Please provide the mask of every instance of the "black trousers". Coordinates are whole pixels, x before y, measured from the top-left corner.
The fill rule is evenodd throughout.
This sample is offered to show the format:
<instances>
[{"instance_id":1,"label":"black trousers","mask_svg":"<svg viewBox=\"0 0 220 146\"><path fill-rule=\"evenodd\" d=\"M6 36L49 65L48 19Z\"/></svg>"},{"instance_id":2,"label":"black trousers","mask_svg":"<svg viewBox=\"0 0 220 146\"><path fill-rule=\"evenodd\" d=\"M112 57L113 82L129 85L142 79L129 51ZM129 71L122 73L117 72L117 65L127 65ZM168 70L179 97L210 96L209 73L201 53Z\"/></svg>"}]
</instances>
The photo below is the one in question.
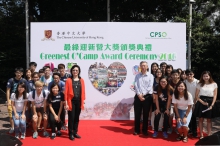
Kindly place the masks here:
<instances>
[{"instance_id":1,"label":"black trousers","mask_svg":"<svg viewBox=\"0 0 220 146\"><path fill-rule=\"evenodd\" d=\"M72 111L68 111L68 125L69 135L76 134L77 134L78 130L79 118L81 111L81 101L79 100L72 100Z\"/></svg>"},{"instance_id":2,"label":"black trousers","mask_svg":"<svg viewBox=\"0 0 220 146\"><path fill-rule=\"evenodd\" d=\"M57 127L57 130L61 130L62 121L61 123L61 121L59 122L56 121L53 114L50 112L49 115L50 125L52 133L55 133L55 127ZM59 109L54 109L54 111L58 116ZM62 116L62 111L60 117L61 119Z\"/></svg>"},{"instance_id":3,"label":"black trousers","mask_svg":"<svg viewBox=\"0 0 220 146\"><path fill-rule=\"evenodd\" d=\"M161 116L162 116L161 113L157 113L159 114L155 115L154 124L154 130L157 131L158 131L158 127ZM164 114L163 117L164 115L163 126L163 131L167 131L169 122L169 117L165 112Z\"/></svg>"},{"instance_id":4,"label":"black trousers","mask_svg":"<svg viewBox=\"0 0 220 146\"><path fill-rule=\"evenodd\" d=\"M197 124L196 117L194 113L192 113L192 115L189 125L189 127L193 134L197 134Z\"/></svg>"},{"instance_id":5,"label":"black trousers","mask_svg":"<svg viewBox=\"0 0 220 146\"><path fill-rule=\"evenodd\" d=\"M137 95L135 95L134 104L134 112L135 116L134 127L135 132L140 133L140 120L142 112L143 110L143 121L142 132L147 132L148 128L148 119L150 108L153 102L152 94L148 94L144 96L145 100L144 101L140 101L140 100Z\"/></svg>"}]
</instances>

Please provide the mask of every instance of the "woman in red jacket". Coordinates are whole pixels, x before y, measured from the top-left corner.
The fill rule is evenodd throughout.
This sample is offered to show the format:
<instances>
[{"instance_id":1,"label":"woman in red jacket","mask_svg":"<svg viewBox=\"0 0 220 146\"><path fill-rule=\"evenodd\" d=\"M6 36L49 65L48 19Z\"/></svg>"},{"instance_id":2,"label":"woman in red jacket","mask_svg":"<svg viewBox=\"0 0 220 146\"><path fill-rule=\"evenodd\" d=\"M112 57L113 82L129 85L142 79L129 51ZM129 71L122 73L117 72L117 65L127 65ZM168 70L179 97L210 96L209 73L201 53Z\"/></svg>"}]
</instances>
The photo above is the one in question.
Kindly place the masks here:
<instances>
[{"instance_id":1,"label":"woman in red jacket","mask_svg":"<svg viewBox=\"0 0 220 146\"><path fill-rule=\"evenodd\" d=\"M84 80L80 77L80 73L81 71L79 66L78 65L75 65L71 68L70 72L72 76L66 80L65 86L65 90L64 92L65 96L64 100L65 99L66 110L68 110L68 122L69 138L70 140L74 140L74 138L82 138L77 134L78 130L79 118L81 111L82 110L84 109L85 91L85 87Z\"/></svg>"}]
</instances>

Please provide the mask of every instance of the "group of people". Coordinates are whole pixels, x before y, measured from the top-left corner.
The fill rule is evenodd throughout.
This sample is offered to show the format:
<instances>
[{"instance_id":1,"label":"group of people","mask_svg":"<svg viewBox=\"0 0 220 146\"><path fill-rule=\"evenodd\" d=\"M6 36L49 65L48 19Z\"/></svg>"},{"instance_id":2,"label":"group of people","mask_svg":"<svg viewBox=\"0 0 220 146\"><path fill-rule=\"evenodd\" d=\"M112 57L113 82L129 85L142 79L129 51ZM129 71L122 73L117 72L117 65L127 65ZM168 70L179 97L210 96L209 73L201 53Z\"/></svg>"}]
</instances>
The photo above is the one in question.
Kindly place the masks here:
<instances>
[{"instance_id":1,"label":"group of people","mask_svg":"<svg viewBox=\"0 0 220 146\"><path fill-rule=\"evenodd\" d=\"M65 112L68 112L68 127L69 139L73 140L76 138L82 138L78 133L79 116L82 108L84 110L85 90L85 85L84 81L80 76L81 71L79 65L73 65L69 73L71 74L65 73L65 64L58 64L58 69L51 72L50 66L45 66L37 72L35 70L38 65L34 62L30 62L29 67L24 73L25 78L22 78L24 72L23 68L15 68L15 77L8 80L6 94L11 128L9 133L15 133L15 137L18 138L25 139L26 133L26 128L29 124L28 121L31 121L33 130L33 138L38 138L38 132L42 131L45 138L50 136L52 140L57 136L61 136L61 128L65 123ZM47 130L48 126L51 128L51 137L49 134ZM43 119L43 128L40 126Z\"/></svg>"},{"instance_id":2,"label":"group of people","mask_svg":"<svg viewBox=\"0 0 220 146\"><path fill-rule=\"evenodd\" d=\"M194 137L197 137L197 125L196 118L199 117L200 138L203 139L203 122L205 117L207 120L207 125L208 135L211 135L211 119L217 116L215 103L217 96L217 85L213 80L209 71L205 71L201 74L201 78L198 80L194 78L194 72L190 70L173 69L173 65L168 65L163 61L159 66L156 62L151 64L150 73L149 70L148 63L145 61L141 61L140 66L141 72L135 76L135 85L134 110L135 114L134 127L134 135L140 134L141 116L143 113L142 132L144 135L148 135L148 123L149 118L154 117L152 124L154 132L152 136L157 137L159 133L157 132L161 130L164 138L168 138L168 135L174 131L178 132L177 140L187 142L189 133L192 133ZM68 112L68 132L70 141L81 137L78 133L79 117L81 112L84 108L85 94L85 84L83 79L80 75L81 71L79 65L73 65L70 70L70 74L65 72L65 64L59 64L57 68L51 71L50 66L45 66L37 72L35 71L37 66L36 62L31 62L28 69L24 72L23 68L15 68L15 77L8 80L6 94L11 127L9 133L15 133L15 137L18 138L25 139L26 127L29 121L32 121L33 134L33 138L37 138L39 130L43 132L43 136L54 138L61 135L61 128L65 122L65 112ZM48 126L49 127L51 128L51 137L47 130ZM176 122L176 126L173 125L174 118ZM43 119L43 128L40 126ZM24 73L25 78L22 77Z\"/></svg>"},{"instance_id":3,"label":"group of people","mask_svg":"<svg viewBox=\"0 0 220 146\"><path fill-rule=\"evenodd\" d=\"M194 78L194 73L192 70L188 69L184 71L180 69L173 69L173 65L168 65L163 61L159 66L156 62L151 64L151 74L149 71L148 64L145 60L140 63L141 72L135 76L135 90L136 94L134 98L134 112L135 114L134 135L139 135L141 130L140 127L141 115L143 112L143 120L142 131L143 135L148 135L148 118L154 117L152 125L154 132L152 136L157 138L159 129L163 131L162 134L164 138L168 138L168 134L172 133L174 129L178 135L176 140L186 142L188 142L187 134L191 134L195 137L197 137L197 123L196 118L199 118L200 139L204 138L203 137L203 123L204 119L207 119L207 127L208 135L211 135L211 119L219 116L217 112L217 108L215 104L217 96L217 84L213 81L210 71L203 71L199 80ZM176 122L176 126L173 125L173 118Z\"/></svg>"}]
</instances>

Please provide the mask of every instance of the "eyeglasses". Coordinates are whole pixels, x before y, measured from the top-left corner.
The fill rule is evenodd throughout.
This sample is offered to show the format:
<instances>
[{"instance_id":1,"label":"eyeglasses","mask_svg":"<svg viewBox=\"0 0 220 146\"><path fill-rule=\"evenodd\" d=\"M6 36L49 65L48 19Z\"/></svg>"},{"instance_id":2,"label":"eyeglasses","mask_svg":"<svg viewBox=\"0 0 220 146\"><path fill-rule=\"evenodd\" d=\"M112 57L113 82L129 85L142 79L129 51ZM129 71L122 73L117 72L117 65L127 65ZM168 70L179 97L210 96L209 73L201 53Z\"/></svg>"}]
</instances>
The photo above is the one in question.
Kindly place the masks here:
<instances>
[{"instance_id":1,"label":"eyeglasses","mask_svg":"<svg viewBox=\"0 0 220 146\"><path fill-rule=\"evenodd\" d=\"M36 89L40 89L44 87L41 86L36 86Z\"/></svg>"},{"instance_id":2,"label":"eyeglasses","mask_svg":"<svg viewBox=\"0 0 220 146\"><path fill-rule=\"evenodd\" d=\"M190 73L185 75L190 76L188 75L192 76L194 74Z\"/></svg>"},{"instance_id":3,"label":"eyeglasses","mask_svg":"<svg viewBox=\"0 0 220 146\"><path fill-rule=\"evenodd\" d=\"M71 70L77 72L79 71L77 70Z\"/></svg>"}]
</instances>

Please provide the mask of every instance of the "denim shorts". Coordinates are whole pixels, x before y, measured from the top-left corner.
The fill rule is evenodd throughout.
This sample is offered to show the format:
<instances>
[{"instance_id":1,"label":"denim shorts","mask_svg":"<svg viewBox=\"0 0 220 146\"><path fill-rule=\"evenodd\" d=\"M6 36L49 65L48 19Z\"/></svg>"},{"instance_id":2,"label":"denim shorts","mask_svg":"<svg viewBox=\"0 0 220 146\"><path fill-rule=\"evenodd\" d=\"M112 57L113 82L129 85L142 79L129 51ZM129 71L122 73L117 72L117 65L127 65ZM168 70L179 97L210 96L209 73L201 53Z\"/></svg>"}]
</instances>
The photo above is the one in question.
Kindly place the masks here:
<instances>
[{"instance_id":1,"label":"denim shorts","mask_svg":"<svg viewBox=\"0 0 220 146\"><path fill-rule=\"evenodd\" d=\"M185 125L182 121L178 122L177 123L177 128L179 128L183 126L188 127L189 124L191 119L192 114L192 110L190 110L189 114L187 116L187 122ZM179 112L180 119L183 119L185 114L186 114L186 111L188 110L184 110L178 109L178 114Z\"/></svg>"}]
</instances>

